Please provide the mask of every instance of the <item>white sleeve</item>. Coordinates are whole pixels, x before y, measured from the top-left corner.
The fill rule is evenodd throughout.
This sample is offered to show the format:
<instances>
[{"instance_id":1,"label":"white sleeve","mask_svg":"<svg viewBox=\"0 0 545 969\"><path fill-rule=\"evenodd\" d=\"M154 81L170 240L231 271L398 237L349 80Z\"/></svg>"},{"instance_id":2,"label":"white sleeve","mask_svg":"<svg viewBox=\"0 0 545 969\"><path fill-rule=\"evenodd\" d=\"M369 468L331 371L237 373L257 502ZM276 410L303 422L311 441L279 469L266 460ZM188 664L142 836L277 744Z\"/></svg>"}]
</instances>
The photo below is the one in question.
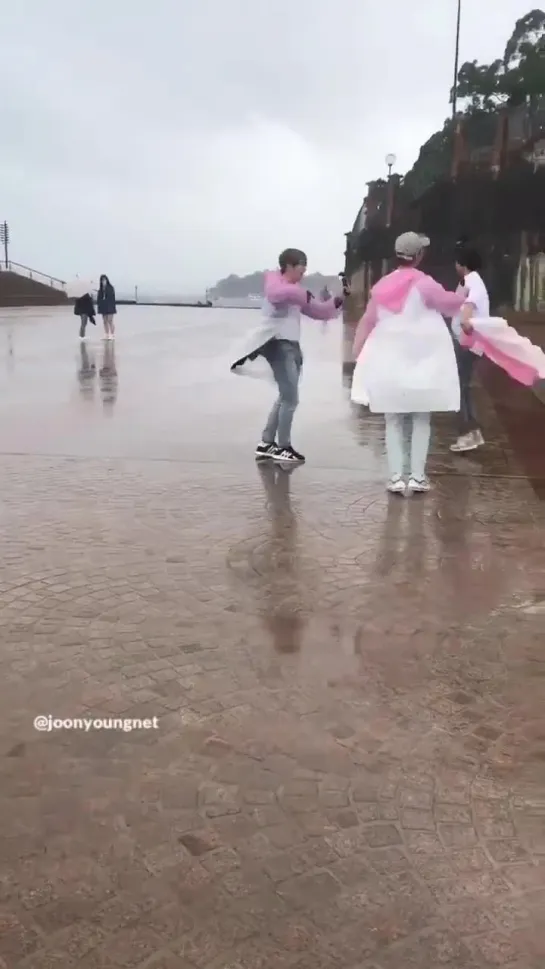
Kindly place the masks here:
<instances>
[{"instance_id":1,"label":"white sleeve","mask_svg":"<svg viewBox=\"0 0 545 969\"><path fill-rule=\"evenodd\" d=\"M467 294L464 305L471 304L476 308L478 305L479 296L478 285L475 281L470 281L467 287Z\"/></svg>"}]
</instances>

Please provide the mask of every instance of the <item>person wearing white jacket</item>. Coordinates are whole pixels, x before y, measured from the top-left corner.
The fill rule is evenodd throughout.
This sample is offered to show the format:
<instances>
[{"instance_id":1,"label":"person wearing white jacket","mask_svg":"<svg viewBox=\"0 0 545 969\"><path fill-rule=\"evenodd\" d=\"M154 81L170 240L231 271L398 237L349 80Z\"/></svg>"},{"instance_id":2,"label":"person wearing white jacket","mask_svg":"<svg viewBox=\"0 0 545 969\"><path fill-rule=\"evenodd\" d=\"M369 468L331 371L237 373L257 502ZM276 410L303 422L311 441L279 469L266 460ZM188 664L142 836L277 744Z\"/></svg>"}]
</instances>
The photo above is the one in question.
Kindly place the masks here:
<instances>
[{"instance_id":1,"label":"person wearing white jacket","mask_svg":"<svg viewBox=\"0 0 545 969\"><path fill-rule=\"evenodd\" d=\"M460 386L453 342L443 316L454 316L462 307L465 297L461 294L450 292L418 268L430 243L429 238L407 231L396 240L395 247L398 268L380 280L373 289L365 312L357 328L354 343L355 368L351 395L353 402L368 405L372 412L385 414L385 441L390 476L387 487L390 492L401 495L429 491L430 486L426 473L426 461L429 448L432 412L458 412L460 404ZM409 444L407 448L405 434L407 429Z\"/></svg>"},{"instance_id":2,"label":"person wearing white jacket","mask_svg":"<svg viewBox=\"0 0 545 969\"><path fill-rule=\"evenodd\" d=\"M456 442L452 444L450 451L461 453L474 450L484 444L484 439L478 423L473 402L472 381L475 364L482 352L462 346L460 342L464 326L472 317L490 318L490 303L488 291L480 274L482 263L480 255L475 249L464 246L458 250L456 260L456 270L461 279L458 292L466 297L461 312L452 319L452 334L454 339L460 382L459 436Z\"/></svg>"}]
</instances>

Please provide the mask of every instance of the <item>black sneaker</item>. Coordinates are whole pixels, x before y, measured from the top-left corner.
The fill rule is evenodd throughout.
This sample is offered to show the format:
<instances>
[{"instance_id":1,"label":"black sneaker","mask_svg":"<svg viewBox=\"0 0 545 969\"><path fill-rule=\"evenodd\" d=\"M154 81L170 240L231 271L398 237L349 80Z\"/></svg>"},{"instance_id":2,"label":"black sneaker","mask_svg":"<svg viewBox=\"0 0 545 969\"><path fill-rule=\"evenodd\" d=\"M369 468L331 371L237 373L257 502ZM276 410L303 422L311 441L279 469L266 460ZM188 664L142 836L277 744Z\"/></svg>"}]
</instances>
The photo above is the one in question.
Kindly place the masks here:
<instances>
[{"instance_id":1,"label":"black sneaker","mask_svg":"<svg viewBox=\"0 0 545 969\"><path fill-rule=\"evenodd\" d=\"M268 443L262 442L255 448L255 455L257 459L269 459L273 457L275 453L278 449L276 443Z\"/></svg>"},{"instance_id":2,"label":"black sneaker","mask_svg":"<svg viewBox=\"0 0 545 969\"><path fill-rule=\"evenodd\" d=\"M297 463L301 464L305 462L305 457L294 449L291 445L282 449L279 445L271 456L276 462L288 464L293 464Z\"/></svg>"}]
</instances>

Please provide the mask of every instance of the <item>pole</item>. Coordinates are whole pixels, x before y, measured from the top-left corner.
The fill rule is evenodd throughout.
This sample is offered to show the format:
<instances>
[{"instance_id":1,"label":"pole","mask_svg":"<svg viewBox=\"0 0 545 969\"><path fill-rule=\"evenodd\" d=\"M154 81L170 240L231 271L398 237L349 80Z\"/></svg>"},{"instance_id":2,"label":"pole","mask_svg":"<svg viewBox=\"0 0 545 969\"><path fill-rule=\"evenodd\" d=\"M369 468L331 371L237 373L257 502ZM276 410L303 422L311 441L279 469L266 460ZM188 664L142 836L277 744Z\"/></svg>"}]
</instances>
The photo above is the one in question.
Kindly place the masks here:
<instances>
[{"instance_id":1,"label":"pole","mask_svg":"<svg viewBox=\"0 0 545 969\"><path fill-rule=\"evenodd\" d=\"M9 257L8 258L9 238L9 227L7 221L4 221L0 227L0 240L2 241L4 249L4 257L6 271L8 269Z\"/></svg>"},{"instance_id":2,"label":"pole","mask_svg":"<svg viewBox=\"0 0 545 969\"><path fill-rule=\"evenodd\" d=\"M454 72L452 98L452 117L454 121L457 113L457 100L458 80L460 45L461 21L461 4L462 0L457 0L457 17L456 36L455 49Z\"/></svg>"}]
</instances>

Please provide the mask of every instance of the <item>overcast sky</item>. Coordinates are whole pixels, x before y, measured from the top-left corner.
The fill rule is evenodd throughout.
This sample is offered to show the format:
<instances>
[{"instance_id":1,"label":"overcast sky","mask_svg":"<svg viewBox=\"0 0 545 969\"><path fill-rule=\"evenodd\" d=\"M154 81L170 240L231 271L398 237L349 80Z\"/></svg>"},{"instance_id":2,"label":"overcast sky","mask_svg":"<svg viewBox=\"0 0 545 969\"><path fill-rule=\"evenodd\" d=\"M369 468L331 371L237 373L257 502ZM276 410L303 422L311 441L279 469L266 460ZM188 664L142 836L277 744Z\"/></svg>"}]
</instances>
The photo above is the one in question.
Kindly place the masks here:
<instances>
[{"instance_id":1,"label":"overcast sky","mask_svg":"<svg viewBox=\"0 0 545 969\"><path fill-rule=\"evenodd\" d=\"M289 245L307 249L311 268L334 274L343 267L344 232L351 228L369 180L385 173L384 155L395 152L401 173L411 166L420 146L448 115L457 0L233 0L13 0L3 5L0 33L0 219L11 223L13 259L66 278L107 272L118 286L151 285L195 293L230 272L242 274L273 264L279 250ZM530 0L464 0L461 60L500 57L515 20L533 7Z\"/></svg>"}]
</instances>

